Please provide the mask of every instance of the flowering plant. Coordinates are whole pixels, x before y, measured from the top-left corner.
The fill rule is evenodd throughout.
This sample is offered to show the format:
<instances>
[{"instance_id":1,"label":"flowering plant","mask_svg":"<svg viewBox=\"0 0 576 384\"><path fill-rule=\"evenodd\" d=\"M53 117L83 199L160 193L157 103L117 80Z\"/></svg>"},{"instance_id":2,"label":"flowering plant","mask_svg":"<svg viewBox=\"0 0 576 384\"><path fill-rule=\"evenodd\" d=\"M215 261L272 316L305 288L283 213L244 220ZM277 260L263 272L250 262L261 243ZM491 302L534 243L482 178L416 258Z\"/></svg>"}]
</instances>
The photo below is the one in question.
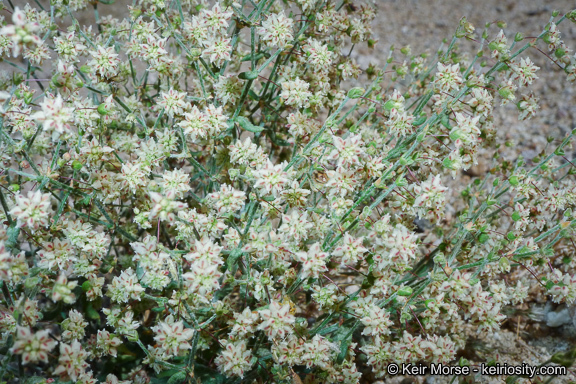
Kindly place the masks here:
<instances>
[{"instance_id":1,"label":"flowering plant","mask_svg":"<svg viewBox=\"0 0 576 384\"><path fill-rule=\"evenodd\" d=\"M464 17L448 46L433 55L413 56L408 48L390 50L385 68L361 68L349 54L356 45L374 46L370 28L376 10L344 0L246 1L136 0L122 19L98 14L98 3L84 0L53 0L48 8L14 5L8 0L0 36L0 54L12 72L0 80L0 281L1 383L33 377L34 382L122 383L355 382L386 378L388 362L453 363L471 335L498 331L508 309L539 295L549 295L555 303L576 301L573 238L576 226L576 167L568 154L574 131L558 142L552 141L536 158L510 161L495 157L491 172L459 186L452 185L502 140L492 117L497 104L516 104L520 121L531 118L538 110L538 97L528 90L540 70L527 55L530 50L541 50L574 81L576 77L576 59L561 39L561 22L576 21L576 10L560 16L556 11L536 37L510 36L490 23L479 33ZM96 25L81 24L76 17L89 3L94 6ZM477 53L470 57L456 48L460 38L477 43Z\"/></svg>"}]
</instances>

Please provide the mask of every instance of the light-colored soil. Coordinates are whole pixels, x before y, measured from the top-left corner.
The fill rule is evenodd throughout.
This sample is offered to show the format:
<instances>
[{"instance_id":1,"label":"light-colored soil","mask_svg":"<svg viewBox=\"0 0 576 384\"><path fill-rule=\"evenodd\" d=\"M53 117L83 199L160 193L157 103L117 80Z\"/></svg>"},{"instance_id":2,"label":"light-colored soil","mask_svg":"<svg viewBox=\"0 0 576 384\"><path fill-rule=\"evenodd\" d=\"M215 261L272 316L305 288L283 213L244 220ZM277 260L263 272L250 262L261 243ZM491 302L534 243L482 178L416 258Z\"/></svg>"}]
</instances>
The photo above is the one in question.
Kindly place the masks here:
<instances>
[{"instance_id":1,"label":"light-colored soil","mask_svg":"<svg viewBox=\"0 0 576 384\"><path fill-rule=\"evenodd\" d=\"M504 30L510 42L518 31L527 36L537 36L549 20L553 10L559 10L562 15L576 7L576 2L567 0L524 0L518 1L496 0L387 0L374 2L378 10L378 15L373 25L375 38L379 40L375 50L364 49L355 51L355 59L365 67L371 62L376 64L385 62L389 47L394 44L397 49L410 44L413 55L427 51L432 54L436 52L444 39L450 40L460 20L464 15L476 28L477 36L481 36L485 23L500 20L506 21L507 26ZM576 85L566 83L565 74L541 53L533 48L528 54L541 69L538 73L539 77L532 88L541 101L541 109L536 117L526 122L518 122L515 105L510 105L498 110L495 123L502 141L513 140L517 146L512 151L508 151L513 157L519 150L523 156L529 159L535 156L545 145L547 136L560 138L575 127L576 109ZM569 22L561 23L562 38L573 52L576 48L576 24ZM477 43L464 41L460 49L473 55L479 48ZM500 29L494 25L489 30L490 36L496 35Z\"/></svg>"}]
</instances>

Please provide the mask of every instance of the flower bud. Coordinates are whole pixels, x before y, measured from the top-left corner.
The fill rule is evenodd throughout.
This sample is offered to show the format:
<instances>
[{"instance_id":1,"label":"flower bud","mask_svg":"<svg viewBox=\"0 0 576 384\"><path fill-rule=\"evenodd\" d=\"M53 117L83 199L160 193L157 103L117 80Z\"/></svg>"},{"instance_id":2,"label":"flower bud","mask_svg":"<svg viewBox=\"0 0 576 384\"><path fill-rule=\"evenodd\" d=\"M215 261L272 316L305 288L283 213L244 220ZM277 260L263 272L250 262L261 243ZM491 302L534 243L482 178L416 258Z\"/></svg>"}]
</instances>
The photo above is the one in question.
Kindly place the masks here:
<instances>
[{"instance_id":1,"label":"flower bud","mask_svg":"<svg viewBox=\"0 0 576 384\"><path fill-rule=\"evenodd\" d=\"M232 168L228 170L229 176L231 180L235 180L239 177L240 173L240 171L241 170Z\"/></svg>"},{"instance_id":2,"label":"flower bud","mask_svg":"<svg viewBox=\"0 0 576 384\"><path fill-rule=\"evenodd\" d=\"M447 263L447 261L444 254L440 252L433 257L433 261L437 264L439 264L443 265Z\"/></svg>"},{"instance_id":3,"label":"flower bud","mask_svg":"<svg viewBox=\"0 0 576 384\"><path fill-rule=\"evenodd\" d=\"M554 55L558 58L563 58L561 57L565 56L566 52L564 49L560 48L559 48L555 50Z\"/></svg>"},{"instance_id":4,"label":"flower bud","mask_svg":"<svg viewBox=\"0 0 576 384\"><path fill-rule=\"evenodd\" d=\"M98 106L97 110L100 115L108 115L110 112L111 111L107 109L104 103L103 103Z\"/></svg>"},{"instance_id":5,"label":"flower bud","mask_svg":"<svg viewBox=\"0 0 576 384\"><path fill-rule=\"evenodd\" d=\"M512 94L513 96L513 91L508 87L503 87L499 89L498 92L503 99L509 99Z\"/></svg>"},{"instance_id":6,"label":"flower bud","mask_svg":"<svg viewBox=\"0 0 576 384\"><path fill-rule=\"evenodd\" d=\"M505 257L501 257L498 264L501 272L509 272L510 270L510 264L509 260Z\"/></svg>"},{"instance_id":7,"label":"flower bud","mask_svg":"<svg viewBox=\"0 0 576 384\"><path fill-rule=\"evenodd\" d=\"M89 291L92 287L91 283L89 281L85 281L82 285L82 287L81 285L83 291L85 292Z\"/></svg>"},{"instance_id":8,"label":"flower bud","mask_svg":"<svg viewBox=\"0 0 576 384\"><path fill-rule=\"evenodd\" d=\"M21 73L14 73L13 76L13 82L15 86L20 85L24 80L23 74Z\"/></svg>"},{"instance_id":9,"label":"flower bud","mask_svg":"<svg viewBox=\"0 0 576 384\"><path fill-rule=\"evenodd\" d=\"M360 216L361 221L362 220L366 220L372 213L372 209L370 207L366 206L363 210Z\"/></svg>"},{"instance_id":10,"label":"flower bud","mask_svg":"<svg viewBox=\"0 0 576 384\"><path fill-rule=\"evenodd\" d=\"M64 84L60 81L60 76L58 75L54 75L52 78L51 82L54 87L59 88L63 87Z\"/></svg>"}]
</instances>

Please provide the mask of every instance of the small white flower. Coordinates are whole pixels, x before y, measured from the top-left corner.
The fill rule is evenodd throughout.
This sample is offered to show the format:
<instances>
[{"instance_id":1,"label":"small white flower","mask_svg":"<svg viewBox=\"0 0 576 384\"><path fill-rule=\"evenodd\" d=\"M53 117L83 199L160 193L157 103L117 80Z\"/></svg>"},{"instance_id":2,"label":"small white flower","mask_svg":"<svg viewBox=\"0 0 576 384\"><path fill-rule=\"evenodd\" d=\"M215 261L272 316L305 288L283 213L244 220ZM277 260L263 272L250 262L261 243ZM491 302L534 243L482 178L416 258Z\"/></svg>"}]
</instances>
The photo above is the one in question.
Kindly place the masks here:
<instances>
[{"instance_id":1,"label":"small white flower","mask_svg":"<svg viewBox=\"0 0 576 384\"><path fill-rule=\"evenodd\" d=\"M309 106L308 100L312 97L312 93L309 90L309 84L301 79L297 78L291 81L286 81L281 84L282 90L280 96L284 103L288 105L300 108Z\"/></svg>"},{"instance_id":2,"label":"small white flower","mask_svg":"<svg viewBox=\"0 0 576 384\"><path fill-rule=\"evenodd\" d=\"M320 243L317 242L310 246L309 250L306 252L298 252L294 255L296 260L302 263L302 268L301 272L302 278L312 277L317 278L320 273L327 271L326 263L329 255L325 252L322 252Z\"/></svg>"},{"instance_id":3,"label":"small white flower","mask_svg":"<svg viewBox=\"0 0 576 384\"><path fill-rule=\"evenodd\" d=\"M232 213L237 211L244 206L244 203L246 198L246 194L242 191L235 190L234 188L226 184L222 184L219 191L212 193L208 195L210 202L214 207L220 214Z\"/></svg>"},{"instance_id":4,"label":"small white flower","mask_svg":"<svg viewBox=\"0 0 576 384\"><path fill-rule=\"evenodd\" d=\"M120 276L115 276L108 288L107 295L114 301L118 303L126 303L132 300L137 300L139 301L145 289L139 284L136 276L131 267L121 272Z\"/></svg>"},{"instance_id":5,"label":"small white flower","mask_svg":"<svg viewBox=\"0 0 576 384\"><path fill-rule=\"evenodd\" d=\"M292 34L294 21L290 18L287 18L283 12L278 14L271 14L267 19L262 22L262 26L258 27L257 31L263 41L272 46L283 48L287 43L294 39Z\"/></svg>"},{"instance_id":6,"label":"small white flower","mask_svg":"<svg viewBox=\"0 0 576 384\"><path fill-rule=\"evenodd\" d=\"M164 108L165 113L169 116L173 117L175 115L182 115L185 111L189 109L189 104L186 100L186 92L180 92L176 91L173 89L171 89L167 92L161 92L160 97L158 101L158 105L159 109Z\"/></svg>"},{"instance_id":7,"label":"small white flower","mask_svg":"<svg viewBox=\"0 0 576 384\"><path fill-rule=\"evenodd\" d=\"M72 291L77 285L77 281L72 281L68 282L66 275L60 274L54 284L51 297L54 302L62 301L67 304L71 304L76 301L76 297Z\"/></svg>"},{"instance_id":8,"label":"small white flower","mask_svg":"<svg viewBox=\"0 0 576 384\"><path fill-rule=\"evenodd\" d=\"M515 63L511 63L510 66L513 72L511 79L519 81L519 86L526 86L532 83L535 79L539 78L535 74L540 68L535 65L529 58L521 58L520 64Z\"/></svg>"},{"instance_id":9,"label":"small white flower","mask_svg":"<svg viewBox=\"0 0 576 384\"><path fill-rule=\"evenodd\" d=\"M93 60L89 62L89 65L95 69L97 74L104 79L111 79L117 75L118 73L120 61L119 56L114 50L114 46L106 47L98 46L96 51L89 51L93 58Z\"/></svg>"},{"instance_id":10,"label":"small white flower","mask_svg":"<svg viewBox=\"0 0 576 384\"><path fill-rule=\"evenodd\" d=\"M252 355L251 350L247 350L246 342L245 340L234 342L226 340L220 340L224 347L222 352L216 357L215 362L218 367L219 371L228 375L234 375L243 378L246 371L252 367Z\"/></svg>"},{"instance_id":11,"label":"small white flower","mask_svg":"<svg viewBox=\"0 0 576 384\"><path fill-rule=\"evenodd\" d=\"M231 39L223 36L219 36L207 39L207 46L202 53L202 57L208 59L210 63L220 66L226 61L232 59L230 54L232 49Z\"/></svg>"},{"instance_id":12,"label":"small white flower","mask_svg":"<svg viewBox=\"0 0 576 384\"><path fill-rule=\"evenodd\" d=\"M35 34L40 30L40 23L28 21L26 14L18 7L14 7L14 10L12 14L12 20L13 24L10 24L0 29L0 36L6 36L11 40L13 52L12 53L15 58L20 54L22 47L29 47L33 45L38 46L42 44L42 39Z\"/></svg>"},{"instance_id":13,"label":"small white flower","mask_svg":"<svg viewBox=\"0 0 576 384\"><path fill-rule=\"evenodd\" d=\"M174 221L176 216L173 212L175 210L179 210L187 207L187 204L178 201L174 201L175 196L174 193L170 192L165 195L155 192L149 192L151 203L152 208L149 214L148 220L152 221L156 220L172 222Z\"/></svg>"},{"instance_id":14,"label":"small white flower","mask_svg":"<svg viewBox=\"0 0 576 384\"><path fill-rule=\"evenodd\" d=\"M63 321L61 325L63 330L62 335L63 340L67 342L74 340L80 340L84 337L85 333L85 329L88 324L84 319L81 313L76 310L70 310L68 314L68 318Z\"/></svg>"},{"instance_id":15,"label":"small white flower","mask_svg":"<svg viewBox=\"0 0 576 384\"><path fill-rule=\"evenodd\" d=\"M450 65L450 64L445 65L439 62L437 66L437 71L434 82L435 86L441 91L448 92L448 93L459 88L463 82L462 78L460 74L460 68L459 64Z\"/></svg>"},{"instance_id":16,"label":"small white flower","mask_svg":"<svg viewBox=\"0 0 576 384\"><path fill-rule=\"evenodd\" d=\"M22 355L22 364L42 362L48 362L48 353L53 350L57 343L56 341L49 336L50 332L49 330L44 330L33 333L31 331L28 327L22 327L18 326L17 329L15 341L13 346L11 349L12 353Z\"/></svg>"},{"instance_id":17,"label":"small white flower","mask_svg":"<svg viewBox=\"0 0 576 384\"><path fill-rule=\"evenodd\" d=\"M253 173L256 180L253 186L266 194L271 194L275 197L277 197L284 187L289 181L287 174L284 170L285 164L277 164L275 165L268 159L266 164L261 168Z\"/></svg>"},{"instance_id":18,"label":"small white flower","mask_svg":"<svg viewBox=\"0 0 576 384\"><path fill-rule=\"evenodd\" d=\"M88 364L85 360L89 357L89 353L82 349L82 345L76 340L69 345L62 342L60 344L60 351L59 364L52 374L56 375L69 376L72 380L76 380L80 376L85 373Z\"/></svg>"},{"instance_id":19,"label":"small white flower","mask_svg":"<svg viewBox=\"0 0 576 384\"><path fill-rule=\"evenodd\" d=\"M268 337L272 339L277 337L279 338L283 338L288 334L292 332L292 326L295 322L295 317L290 312L290 306L288 303L283 305L275 301L271 301L268 309L259 310L260 317L262 321L258 326L257 330L263 330Z\"/></svg>"},{"instance_id":20,"label":"small white flower","mask_svg":"<svg viewBox=\"0 0 576 384\"><path fill-rule=\"evenodd\" d=\"M163 351L166 357L183 355L181 354L192 347L188 342L193 336L195 332L193 329L185 328L183 322L181 321L176 322L171 314L164 321L160 321L158 325L151 328L157 335L153 338L159 343L159 347Z\"/></svg>"},{"instance_id":21,"label":"small white flower","mask_svg":"<svg viewBox=\"0 0 576 384\"><path fill-rule=\"evenodd\" d=\"M46 97L40 105L43 110L34 113L32 117L42 124L44 130L48 131L52 131L58 134L68 133L71 129L71 125L74 119L73 108L66 106L60 94L55 97Z\"/></svg>"},{"instance_id":22,"label":"small white flower","mask_svg":"<svg viewBox=\"0 0 576 384\"><path fill-rule=\"evenodd\" d=\"M352 237L350 234L346 233L342 241L342 244L335 248L333 252L333 256L341 257L341 263L346 264L355 265L359 260L361 256L369 250L362 246L364 237L356 238Z\"/></svg>"}]
</instances>

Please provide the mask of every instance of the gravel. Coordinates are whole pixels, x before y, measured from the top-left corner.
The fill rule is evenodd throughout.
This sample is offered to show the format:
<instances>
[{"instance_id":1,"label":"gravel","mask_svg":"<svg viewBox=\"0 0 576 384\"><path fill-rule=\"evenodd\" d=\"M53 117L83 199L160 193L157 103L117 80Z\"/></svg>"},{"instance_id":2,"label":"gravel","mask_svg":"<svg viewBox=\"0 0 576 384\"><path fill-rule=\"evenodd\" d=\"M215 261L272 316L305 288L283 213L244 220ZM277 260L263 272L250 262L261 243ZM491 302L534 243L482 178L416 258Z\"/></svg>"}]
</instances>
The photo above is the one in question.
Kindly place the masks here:
<instances>
[{"instance_id":1,"label":"gravel","mask_svg":"<svg viewBox=\"0 0 576 384\"><path fill-rule=\"evenodd\" d=\"M380 66L385 63L390 45L401 48L409 44L413 54L427 52L434 54L441 45L443 39L450 40L461 18L465 16L476 28L477 37L481 34L486 23L501 20L506 21L507 27L503 29L510 42L518 31L527 36L537 36L547 23L553 11L558 9L562 15L576 7L575 1L557 0L551 1L525 0L521 1L487 0L478 1L460 0L427 1L423 0L389 0L373 2L378 9L378 15L373 25L374 38L379 40L374 51L367 48L356 50L354 56L364 69L370 62ZM531 88L540 100L540 109L535 117L528 121L519 122L515 105L497 108L495 118L499 141L513 140L515 144L515 148L502 154L514 159L519 153L528 159L535 157L546 144L546 137L550 136L559 139L576 127L574 122L576 115L576 97L574 84L567 83L565 73L535 48L525 52L541 69L538 73L539 78L534 83ZM573 52L576 48L576 24L565 20L559 27L565 43ZM478 43L460 39L461 51L475 54L479 47ZM500 30L495 24L489 30L489 36L495 36Z\"/></svg>"}]
</instances>

